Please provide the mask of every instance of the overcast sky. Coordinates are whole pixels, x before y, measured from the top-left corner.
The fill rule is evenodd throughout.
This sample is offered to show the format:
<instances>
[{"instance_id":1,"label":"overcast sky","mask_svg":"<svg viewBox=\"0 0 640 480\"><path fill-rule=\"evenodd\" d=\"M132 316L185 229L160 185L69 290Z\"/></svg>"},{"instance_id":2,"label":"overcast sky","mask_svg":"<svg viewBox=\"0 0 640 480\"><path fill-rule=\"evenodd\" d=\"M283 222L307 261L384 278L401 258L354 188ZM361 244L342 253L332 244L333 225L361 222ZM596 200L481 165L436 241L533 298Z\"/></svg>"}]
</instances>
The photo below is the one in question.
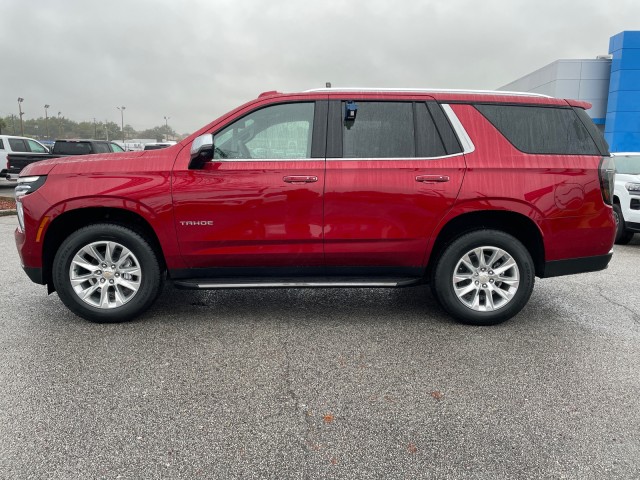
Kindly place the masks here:
<instances>
[{"instance_id":1,"label":"overcast sky","mask_svg":"<svg viewBox=\"0 0 640 480\"><path fill-rule=\"evenodd\" d=\"M165 115L170 117L169 124L179 133L191 132L265 90L294 91L323 87L328 80L335 86L495 89L560 58L589 58L608 53L609 37L624 30L640 30L640 0L298 0L102 0L0 0L0 116L18 112L17 97L24 97L25 119L44 116L44 104L50 104L49 115L61 114L75 121L109 120L121 124L117 106L126 106L124 122L140 130L163 124Z\"/></svg>"}]
</instances>

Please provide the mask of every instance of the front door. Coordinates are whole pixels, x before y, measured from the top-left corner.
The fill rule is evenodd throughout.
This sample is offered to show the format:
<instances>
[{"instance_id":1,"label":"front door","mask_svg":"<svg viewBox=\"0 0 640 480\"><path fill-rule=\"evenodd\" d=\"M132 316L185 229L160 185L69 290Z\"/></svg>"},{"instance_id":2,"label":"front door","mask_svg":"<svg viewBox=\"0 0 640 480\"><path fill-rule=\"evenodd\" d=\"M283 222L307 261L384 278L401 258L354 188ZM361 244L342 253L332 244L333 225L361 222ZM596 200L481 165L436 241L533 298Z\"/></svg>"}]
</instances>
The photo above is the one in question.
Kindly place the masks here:
<instances>
[{"instance_id":1,"label":"front door","mask_svg":"<svg viewBox=\"0 0 640 480\"><path fill-rule=\"evenodd\" d=\"M322 236L324 173L324 137L322 149L313 149L312 141L315 124L326 126L326 102L319 102L324 108L317 108L316 102L275 104L255 110L234 121L214 134L214 158L201 169L174 171L173 194L177 235L182 255L190 268L214 269L232 267L242 267L250 274L252 269L259 271L261 267L298 267L319 266L323 264L323 240ZM324 120L317 119L324 114Z\"/></svg>"}]
</instances>

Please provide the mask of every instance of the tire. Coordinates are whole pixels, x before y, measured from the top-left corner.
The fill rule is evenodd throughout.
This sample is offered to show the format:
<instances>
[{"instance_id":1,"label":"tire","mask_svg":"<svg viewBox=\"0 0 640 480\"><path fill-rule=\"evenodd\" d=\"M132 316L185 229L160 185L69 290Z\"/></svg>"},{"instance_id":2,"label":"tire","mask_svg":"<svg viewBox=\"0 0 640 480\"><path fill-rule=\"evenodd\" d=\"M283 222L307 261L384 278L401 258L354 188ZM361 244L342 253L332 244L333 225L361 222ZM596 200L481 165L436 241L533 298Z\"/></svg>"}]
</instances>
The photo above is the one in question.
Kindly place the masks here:
<instances>
[{"instance_id":1,"label":"tire","mask_svg":"<svg viewBox=\"0 0 640 480\"><path fill-rule=\"evenodd\" d=\"M111 224L95 224L77 230L63 241L54 258L52 275L55 287L61 300L72 312L89 321L100 323L115 323L128 321L144 312L157 298L162 282L159 262L151 246L141 235L123 226Z\"/></svg>"},{"instance_id":2,"label":"tire","mask_svg":"<svg viewBox=\"0 0 640 480\"><path fill-rule=\"evenodd\" d=\"M634 232L631 232L626 229L624 218L619 204L613 204L614 217L616 222L616 227L615 244L624 245L628 244L634 236Z\"/></svg>"},{"instance_id":3,"label":"tire","mask_svg":"<svg viewBox=\"0 0 640 480\"><path fill-rule=\"evenodd\" d=\"M531 296L535 279L535 271L533 261L528 251L521 242L509 234L496 230L478 230L463 235L455 240L446 248L438 259L431 278L432 290L439 302L446 311L461 323L482 326L499 324L511 318L523 309Z\"/></svg>"}]
</instances>

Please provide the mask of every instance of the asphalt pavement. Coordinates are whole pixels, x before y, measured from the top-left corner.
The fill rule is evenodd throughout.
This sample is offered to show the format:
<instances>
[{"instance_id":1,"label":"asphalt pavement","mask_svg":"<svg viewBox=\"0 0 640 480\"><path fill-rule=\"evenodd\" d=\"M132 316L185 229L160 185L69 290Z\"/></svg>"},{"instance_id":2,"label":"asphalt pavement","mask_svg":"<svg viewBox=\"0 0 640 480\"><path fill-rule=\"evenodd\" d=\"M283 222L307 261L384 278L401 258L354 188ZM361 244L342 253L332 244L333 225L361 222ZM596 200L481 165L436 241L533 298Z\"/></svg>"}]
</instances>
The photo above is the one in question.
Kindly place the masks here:
<instances>
[{"instance_id":1,"label":"asphalt pavement","mask_svg":"<svg viewBox=\"0 0 640 480\"><path fill-rule=\"evenodd\" d=\"M0 479L166 478L383 479L640 479L640 234L627 246L617 246L609 270L537 281L529 305L514 319L500 326L482 328L459 325L442 312L425 286L397 289L181 291L167 285L158 302L138 321L115 325L93 325L71 314L47 288L33 284L21 270L13 239L16 217L0 217L0 454Z\"/></svg>"}]
</instances>

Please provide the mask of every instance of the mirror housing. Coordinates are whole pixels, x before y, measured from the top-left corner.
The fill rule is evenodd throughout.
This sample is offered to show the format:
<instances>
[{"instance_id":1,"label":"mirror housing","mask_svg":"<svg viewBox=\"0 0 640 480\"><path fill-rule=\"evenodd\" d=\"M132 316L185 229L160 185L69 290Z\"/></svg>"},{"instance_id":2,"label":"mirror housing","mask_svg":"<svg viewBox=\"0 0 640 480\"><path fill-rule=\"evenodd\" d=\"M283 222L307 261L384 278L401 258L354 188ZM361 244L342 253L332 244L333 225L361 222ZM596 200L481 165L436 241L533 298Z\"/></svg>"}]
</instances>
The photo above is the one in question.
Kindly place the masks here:
<instances>
[{"instance_id":1,"label":"mirror housing","mask_svg":"<svg viewBox=\"0 0 640 480\"><path fill-rule=\"evenodd\" d=\"M213 159L214 148L213 141L213 134L205 134L196 138L192 143L190 151L191 160L189 165L189 169L201 169L205 163Z\"/></svg>"}]
</instances>

